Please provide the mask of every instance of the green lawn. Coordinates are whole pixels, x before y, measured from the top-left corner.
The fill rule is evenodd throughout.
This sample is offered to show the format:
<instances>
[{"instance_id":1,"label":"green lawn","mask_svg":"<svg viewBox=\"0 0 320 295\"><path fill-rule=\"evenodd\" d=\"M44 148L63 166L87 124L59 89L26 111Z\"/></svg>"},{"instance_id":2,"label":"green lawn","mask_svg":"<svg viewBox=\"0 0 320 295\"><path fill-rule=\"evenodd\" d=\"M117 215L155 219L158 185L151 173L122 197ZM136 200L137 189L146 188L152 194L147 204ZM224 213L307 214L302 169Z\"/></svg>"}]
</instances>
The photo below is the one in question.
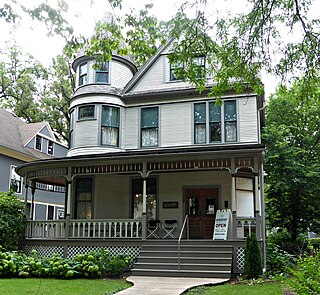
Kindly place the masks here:
<instances>
[{"instance_id":1,"label":"green lawn","mask_svg":"<svg viewBox=\"0 0 320 295\"><path fill-rule=\"evenodd\" d=\"M217 286L207 287L203 287L203 286L195 288L186 293L186 295L219 295L223 294L234 295L262 295L260 294L267 295L282 295L285 288L287 288L287 285L279 282L274 283L270 283L250 285L240 284L229 284Z\"/></svg>"},{"instance_id":2,"label":"green lawn","mask_svg":"<svg viewBox=\"0 0 320 295\"><path fill-rule=\"evenodd\" d=\"M0 279L0 294L13 295L36 295L34 294L43 295L98 295L113 294L123 289L130 287L131 285L124 280L114 280L108 279L104 280L100 279L81 279L69 280L47 279L41 279L29 278L25 279L19 278L21 279Z\"/></svg>"}]
</instances>

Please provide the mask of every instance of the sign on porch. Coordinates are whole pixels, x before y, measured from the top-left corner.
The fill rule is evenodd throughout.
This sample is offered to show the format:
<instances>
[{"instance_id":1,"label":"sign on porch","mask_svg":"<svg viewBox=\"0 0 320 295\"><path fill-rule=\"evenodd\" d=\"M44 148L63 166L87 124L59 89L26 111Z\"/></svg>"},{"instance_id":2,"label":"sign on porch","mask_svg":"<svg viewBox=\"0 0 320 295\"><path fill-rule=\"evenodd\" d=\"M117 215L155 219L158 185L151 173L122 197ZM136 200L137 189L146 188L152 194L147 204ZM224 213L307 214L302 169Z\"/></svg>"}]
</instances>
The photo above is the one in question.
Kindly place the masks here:
<instances>
[{"instance_id":1,"label":"sign on porch","mask_svg":"<svg viewBox=\"0 0 320 295\"><path fill-rule=\"evenodd\" d=\"M229 209L224 209L222 210L217 210L216 214L214 230L213 236L213 240L226 240L227 238L229 223L230 216L231 214L231 210Z\"/></svg>"}]
</instances>

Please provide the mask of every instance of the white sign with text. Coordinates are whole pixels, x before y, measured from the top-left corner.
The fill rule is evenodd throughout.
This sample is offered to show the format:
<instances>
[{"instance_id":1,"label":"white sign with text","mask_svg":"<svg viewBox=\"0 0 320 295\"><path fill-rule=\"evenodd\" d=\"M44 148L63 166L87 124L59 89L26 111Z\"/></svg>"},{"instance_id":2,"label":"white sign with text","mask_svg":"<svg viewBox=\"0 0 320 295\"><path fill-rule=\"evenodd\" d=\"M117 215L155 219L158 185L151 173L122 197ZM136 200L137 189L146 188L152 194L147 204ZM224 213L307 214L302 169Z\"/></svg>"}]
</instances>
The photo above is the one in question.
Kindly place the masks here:
<instances>
[{"instance_id":1,"label":"white sign with text","mask_svg":"<svg viewBox=\"0 0 320 295\"><path fill-rule=\"evenodd\" d=\"M217 210L216 214L214 230L213 236L213 240L226 240L227 238L229 223L231 212L231 210L230 209L227 209L223 210Z\"/></svg>"}]
</instances>

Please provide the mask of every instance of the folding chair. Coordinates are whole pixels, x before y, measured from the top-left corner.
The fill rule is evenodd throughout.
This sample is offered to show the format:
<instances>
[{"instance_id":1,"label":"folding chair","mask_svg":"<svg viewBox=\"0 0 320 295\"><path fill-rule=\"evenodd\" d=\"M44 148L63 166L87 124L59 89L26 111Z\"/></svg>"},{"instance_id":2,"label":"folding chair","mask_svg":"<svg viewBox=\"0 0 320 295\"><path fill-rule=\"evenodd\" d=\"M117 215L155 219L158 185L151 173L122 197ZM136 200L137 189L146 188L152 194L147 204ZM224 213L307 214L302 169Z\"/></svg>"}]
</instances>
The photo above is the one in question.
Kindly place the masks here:
<instances>
[{"instance_id":1,"label":"folding chair","mask_svg":"<svg viewBox=\"0 0 320 295\"><path fill-rule=\"evenodd\" d=\"M164 240L167 237L172 237L170 238L174 239L176 238L174 234L174 232L177 226L177 221L176 219L172 219L172 220L167 219L164 221L163 230L165 231L165 235L163 237Z\"/></svg>"},{"instance_id":2,"label":"folding chair","mask_svg":"<svg viewBox=\"0 0 320 295\"><path fill-rule=\"evenodd\" d=\"M147 226L148 233L147 238L152 237L157 239L160 238L157 234L157 233L160 229L161 222L159 221L161 220L150 220L152 219L148 220L148 228Z\"/></svg>"}]
</instances>

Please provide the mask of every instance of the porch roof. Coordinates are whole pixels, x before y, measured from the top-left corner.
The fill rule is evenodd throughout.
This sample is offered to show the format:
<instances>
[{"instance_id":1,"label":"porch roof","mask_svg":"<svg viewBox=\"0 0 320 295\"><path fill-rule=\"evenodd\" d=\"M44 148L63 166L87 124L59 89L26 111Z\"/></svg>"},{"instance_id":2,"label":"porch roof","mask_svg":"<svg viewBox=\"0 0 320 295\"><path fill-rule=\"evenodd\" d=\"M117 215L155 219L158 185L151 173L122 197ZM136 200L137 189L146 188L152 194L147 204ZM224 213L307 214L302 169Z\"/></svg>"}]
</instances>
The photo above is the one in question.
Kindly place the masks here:
<instances>
[{"instance_id":1,"label":"porch roof","mask_svg":"<svg viewBox=\"0 0 320 295\"><path fill-rule=\"evenodd\" d=\"M173 171L179 171L197 169L230 169L231 166L238 167L242 166L253 167L253 156L261 157L265 147L263 144L248 144L250 145L206 146L183 147L150 149L142 150L131 150L119 152L101 154L83 155L45 160L41 160L23 164L16 168L17 173L23 177L28 176L29 179L35 179L39 182L51 184L64 185L66 176L77 175L109 173L142 173L144 164L147 170L156 172ZM233 163L230 162L233 157ZM210 163L204 161L211 161Z\"/></svg>"}]
</instances>

